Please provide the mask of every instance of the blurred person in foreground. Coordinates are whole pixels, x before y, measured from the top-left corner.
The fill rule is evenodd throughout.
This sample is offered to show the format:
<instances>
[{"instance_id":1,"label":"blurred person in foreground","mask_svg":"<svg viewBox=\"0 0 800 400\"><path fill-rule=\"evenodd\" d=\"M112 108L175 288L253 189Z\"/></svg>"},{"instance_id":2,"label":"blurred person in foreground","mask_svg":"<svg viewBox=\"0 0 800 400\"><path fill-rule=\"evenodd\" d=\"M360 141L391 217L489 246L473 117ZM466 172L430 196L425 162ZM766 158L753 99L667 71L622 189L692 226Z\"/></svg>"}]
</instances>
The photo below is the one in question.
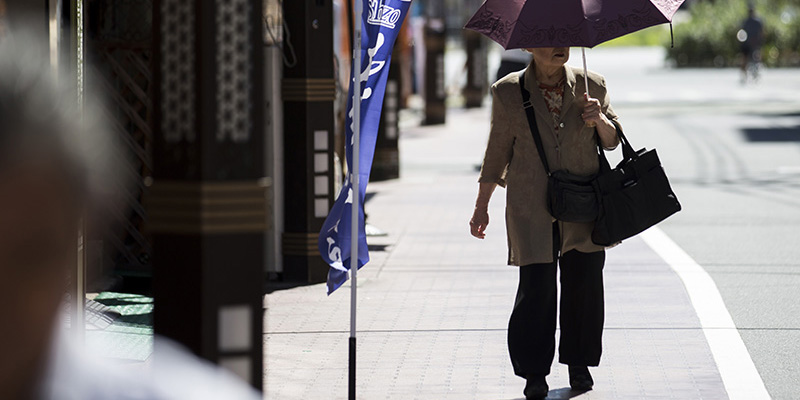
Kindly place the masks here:
<instances>
[{"instance_id":1,"label":"blurred person in foreground","mask_svg":"<svg viewBox=\"0 0 800 400\"><path fill-rule=\"evenodd\" d=\"M520 73L511 73L494 84L490 134L479 179L479 191L474 212L469 224L472 236L483 240L489 223L488 204L497 185L507 188L506 215L509 265L519 266L519 282L515 304L508 324L508 346L514 373L527 381L524 391L526 399L544 399L549 393L546 377L550 372L555 350L557 290L556 278L559 267L561 284L559 362L568 365L570 388L581 391L589 390L595 385L588 368L599 365L602 349L604 306L603 270L605 259L605 248L593 243L591 238L594 222L564 222L552 217L546 205L548 177L538 152L523 106ZM552 171L565 170L576 175L591 176L599 172L598 143L608 150L618 146L617 117L610 105L604 77L593 72L588 73L589 93L597 98L588 98L583 70L567 66L569 47L527 49L534 58L524 71L524 87L530 94L530 105L533 109L546 158Z\"/></svg>"},{"instance_id":2,"label":"blurred person in foreground","mask_svg":"<svg viewBox=\"0 0 800 400\"><path fill-rule=\"evenodd\" d=\"M102 123L99 109L89 105L94 100L87 93L84 113L77 106L75 92L58 83L46 57L48 53L42 42L10 33L0 40L0 318L4 322L0 334L0 400L194 399L260 399L259 394L231 375L157 338L152 360L132 371L130 366L106 363L90 356L78 345L69 341L61 318L70 269L77 258L77 233L84 211L114 206L114 199L104 195L112 187L120 185L123 155Z\"/></svg>"},{"instance_id":3,"label":"blurred person in foreground","mask_svg":"<svg viewBox=\"0 0 800 400\"><path fill-rule=\"evenodd\" d=\"M744 84L748 81L748 75L752 75L751 77L754 81L758 79L758 69L761 58L761 48L763 44L763 23L756 15L753 3L748 5L748 16L742 23L741 29L737 32L737 39L741 42L740 50L742 54L741 73L741 83Z\"/></svg>"}]
</instances>

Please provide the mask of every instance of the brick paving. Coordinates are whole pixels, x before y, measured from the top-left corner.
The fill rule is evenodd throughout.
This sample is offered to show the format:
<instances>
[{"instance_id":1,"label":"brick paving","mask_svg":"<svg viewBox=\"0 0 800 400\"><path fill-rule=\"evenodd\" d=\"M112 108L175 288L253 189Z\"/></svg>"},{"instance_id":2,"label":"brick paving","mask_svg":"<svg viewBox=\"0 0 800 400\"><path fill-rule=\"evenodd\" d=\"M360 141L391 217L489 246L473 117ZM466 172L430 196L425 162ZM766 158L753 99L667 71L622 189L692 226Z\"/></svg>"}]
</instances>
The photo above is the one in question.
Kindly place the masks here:
<instances>
[{"instance_id":1,"label":"brick paving","mask_svg":"<svg viewBox=\"0 0 800 400\"><path fill-rule=\"evenodd\" d=\"M480 241L469 236L468 223L477 189L475 165L480 162L488 130L488 109L450 111L446 126L405 128L401 142L402 179L369 184L374 196L366 205L370 223L387 232L388 236L370 239L372 261L359 272L359 308L358 399L522 399L523 379L514 376L507 353L505 328L513 306L518 270L505 264L504 190L497 191L490 207L491 222L486 240ZM634 238L609 251L606 266L606 326L602 365L592 370L596 383L594 390L582 394L569 391L565 366L555 364L549 379L550 399L727 399L726 392L681 280L643 241ZM265 335L265 390L267 399L347 399L347 341L349 325L349 285L328 297L322 284L277 291L266 296Z\"/></svg>"}]
</instances>

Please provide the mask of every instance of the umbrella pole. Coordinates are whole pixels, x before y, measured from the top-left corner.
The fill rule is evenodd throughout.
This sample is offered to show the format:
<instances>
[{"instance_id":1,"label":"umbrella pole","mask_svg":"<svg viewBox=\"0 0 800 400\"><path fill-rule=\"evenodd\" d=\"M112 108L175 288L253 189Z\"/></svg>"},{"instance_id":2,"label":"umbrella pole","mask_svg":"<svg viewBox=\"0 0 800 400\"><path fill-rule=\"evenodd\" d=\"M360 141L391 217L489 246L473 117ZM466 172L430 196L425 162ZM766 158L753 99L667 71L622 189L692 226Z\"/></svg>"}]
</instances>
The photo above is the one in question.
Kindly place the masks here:
<instances>
[{"instance_id":1,"label":"umbrella pole","mask_svg":"<svg viewBox=\"0 0 800 400\"><path fill-rule=\"evenodd\" d=\"M589 95L588 72L585 51L585 47L581 47L582 54L583 68L584 72L585 88L585 96L587 99L591 97ZM589 127L596 127L595 123L591 122L587 122L586 125Z\"/></svg>"},{"instance_id":2,"label":"umbrella pole","mask_svg":"<svg viewBox=\"0 0 800 400\"><path fill-rule=\"evenodd\" d=\"M585 47L581 47L582 53L582 57L584 74L585 84L585 93L589 98L588 77L588 73L587 64L586 60Z\"/></svg>"},{"instance_id":3,"label":"umbrella pole","mask_svg":"<svg viewBox=\"0 0 800 400\"><path fill-rule=\"evenodd\" d=\"M352 66L354 81L350 83L355 85L353 92L353 132L351 186L353 193L353 201L351 205L351 233L350 276L351 300L349 350L349 365L348 400L356 400L356 322L357 300L357 281L359 245L360 183L360 165L361 91L361 49L363 0L355 0L355 17L353 21L355 25L353 41L354 62Z\"/></svg>"}]
</instances>

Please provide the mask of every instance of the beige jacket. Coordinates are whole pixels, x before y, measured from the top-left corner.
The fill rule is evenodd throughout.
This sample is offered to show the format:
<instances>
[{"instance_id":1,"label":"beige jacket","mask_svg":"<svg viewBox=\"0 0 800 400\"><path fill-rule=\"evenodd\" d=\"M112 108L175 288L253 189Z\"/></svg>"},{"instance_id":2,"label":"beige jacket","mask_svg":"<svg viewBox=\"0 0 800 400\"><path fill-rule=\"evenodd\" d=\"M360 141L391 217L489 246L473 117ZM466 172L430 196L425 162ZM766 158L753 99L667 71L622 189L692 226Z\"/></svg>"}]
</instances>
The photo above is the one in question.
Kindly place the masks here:
<instances>
[{"instance_id":1,"label":"beige jacket","mask_svg":"<svg viewBox=\"0 0 800 400\"><path fill-rule=\"evenodd\" d=\"M490 135L480 175L479 182L493 182L507 188L506 220L509 252L508 264L517 266L538 263L548 263L553 261L552 225L555 220L546 209L547 176L533 140L522 104L518 73L513 73L501 79L492 86L493 103ZM592 175L599 170L594 129L586 127L582 119L584 84L583 70L566 66L566 85L560 117L562 127L556 127L539 89L532 65L525 72L526 87L531 94L531 100L551 171L563 169L577 175ZM559 221L562 253L575 249L586 253L605 249L591 242L592 223L572 223ZM617 116L610 105L604 77L589 71L589 92L592 97L600 100L603 112L610 120L617 121Z\"/></svg>"}]
</instances>

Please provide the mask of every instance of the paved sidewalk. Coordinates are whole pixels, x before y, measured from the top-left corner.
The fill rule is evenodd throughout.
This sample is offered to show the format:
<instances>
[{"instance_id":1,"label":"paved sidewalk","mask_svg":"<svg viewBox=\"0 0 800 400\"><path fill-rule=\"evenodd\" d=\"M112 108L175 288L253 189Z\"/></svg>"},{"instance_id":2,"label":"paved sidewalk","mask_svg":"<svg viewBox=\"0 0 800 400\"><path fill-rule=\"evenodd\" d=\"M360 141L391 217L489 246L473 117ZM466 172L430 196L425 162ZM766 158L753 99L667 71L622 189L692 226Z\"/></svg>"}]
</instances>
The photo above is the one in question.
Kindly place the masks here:
<instances>
[{"instance_id":1,"label":"paved sidewalk","mask_svg":"<svg viewBox=\"0 0 800 400\"><path fill-rule=\"evenodd\" d=\"M523 380L513 375L506 347L506 325L514 300L518 270L505 264L504 190L498 189L492 202L487 240L480 241L469 236L467 223L477 190L475 165L480 162L488 130L488 110L449 110L447 126L404 129L401 145L402 179L370 184L369 190L376 195L366 204L370 223L390 233L387 237L371 238L372 260L359 274L359 310L358 399L522 399ZM569 392L565 366L556 365L548 379L551 399L727 399L727 395L693 309L680 279L642 240L634 238L609 251L606 269L606 325L603 361L593 372L597 388L584 394ZM265 381L266 399L345 399L347 395L347 341L349 325L349 286L345 286L328 298L322 284L274 292L266 297L265 349L266 359Z\"/></svg>"}]
</instances>

